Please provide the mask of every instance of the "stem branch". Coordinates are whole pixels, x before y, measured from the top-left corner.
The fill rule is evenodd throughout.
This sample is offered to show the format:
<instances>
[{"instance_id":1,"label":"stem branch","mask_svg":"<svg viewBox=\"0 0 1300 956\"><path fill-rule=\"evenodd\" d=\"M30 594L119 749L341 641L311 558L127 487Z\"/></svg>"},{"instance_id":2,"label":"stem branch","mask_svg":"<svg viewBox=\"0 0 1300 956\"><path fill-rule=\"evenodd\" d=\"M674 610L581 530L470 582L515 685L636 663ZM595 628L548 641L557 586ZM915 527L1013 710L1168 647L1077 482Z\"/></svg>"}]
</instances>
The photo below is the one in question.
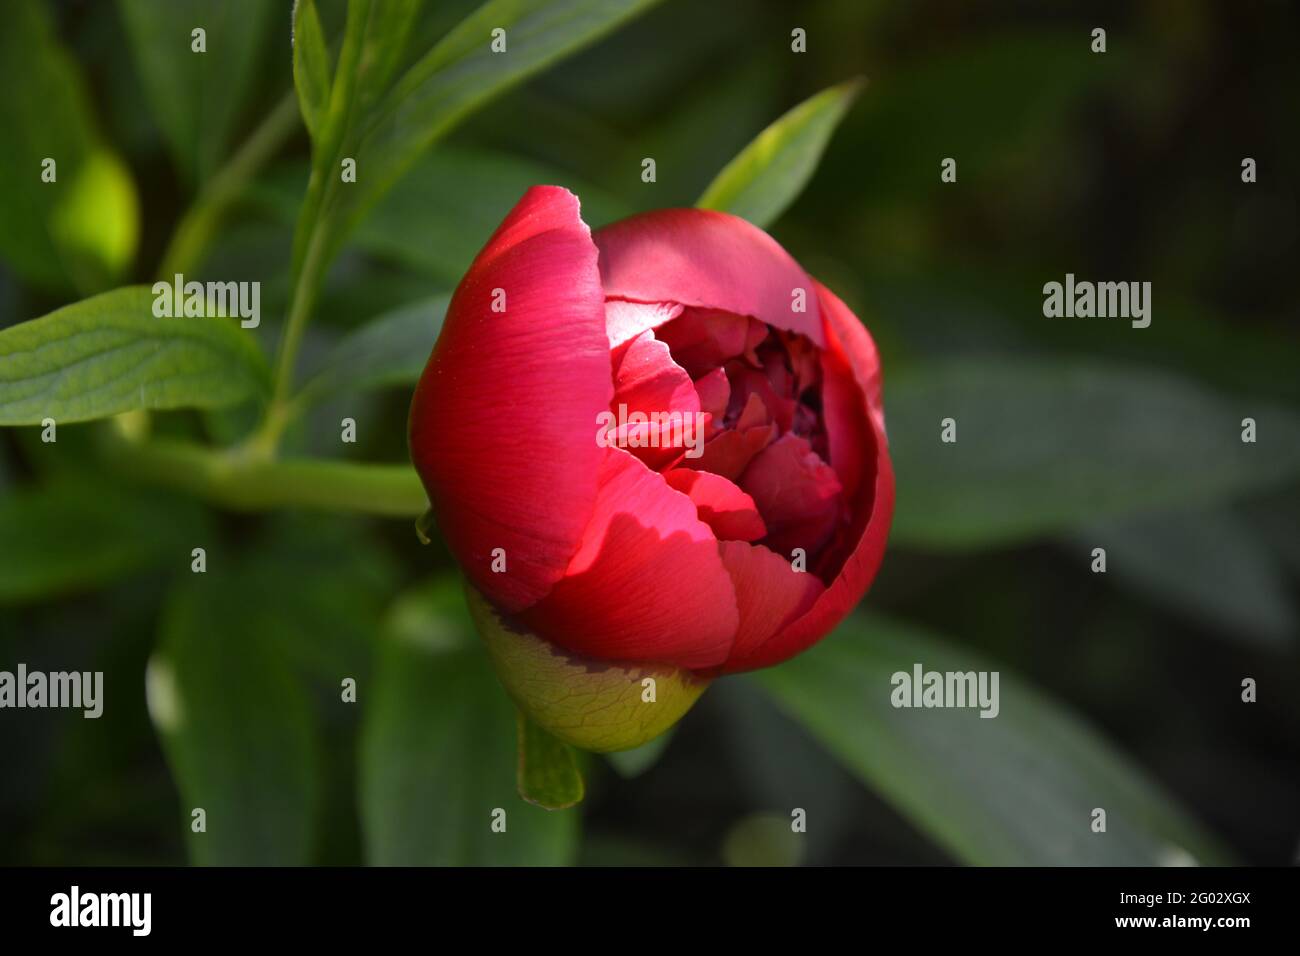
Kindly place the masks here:
<instances>
[{"instance_id":1,"label":"stem branch","mask_svg":"<svg viewBox=\"0 0 1300 956\"><path fill-rule=\"evenodd\" d=\"M198 265L221 218L252 177L278 150L298 126L300 121L296 94L291 90L267 116L243 145L205 185L174 231L159 268L159 276L165 279L191 271Z\"/></svg>"},{"instance_id":2,"label":"stem branch","mask_svg":"<svg viewBox=\"0 0 1300 956\"><path fill-rule=\"evenodd\" d=\"M288 507L402 518L418 518L428 507L428 499L418 476L409 465L367 464L321 459L288 459L270 460L241 453L239 449L214 450L193 443L168 439L134 442L118 433L109 439L107 449L113 465L131 477L184 490L200 498L235 511L257 511Z\"/></svg>"}]
</instances>

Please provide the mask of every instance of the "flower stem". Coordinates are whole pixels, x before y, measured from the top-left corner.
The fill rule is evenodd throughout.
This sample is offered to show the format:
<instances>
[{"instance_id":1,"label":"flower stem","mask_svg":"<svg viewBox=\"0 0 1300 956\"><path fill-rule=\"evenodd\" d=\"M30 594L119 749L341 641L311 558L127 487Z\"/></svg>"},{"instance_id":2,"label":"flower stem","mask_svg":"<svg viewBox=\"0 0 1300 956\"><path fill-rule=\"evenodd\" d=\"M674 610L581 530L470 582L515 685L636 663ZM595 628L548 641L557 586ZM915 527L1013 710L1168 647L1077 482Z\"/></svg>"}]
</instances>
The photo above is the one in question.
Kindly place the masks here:
<instances>
[{"instance_id":1,"label":"flower stem","mask_svg":"<svg viewBox=\"0 0 1300 956\"><path fill-rule=\"evenodd\" d=\"M301 270L298 274L276 361L271 408L276 409L287 404L291 394L298 350L321 284L326 232L317 225L312 231Z\"/></svg>"},{"instance_id":2,"label":"flower stem","mask_svg":"<svg viewBox=\"0 0 1300 956\"><path fill-rule=\"evenodd\" d=\"M299 111L295 92L290 91L267 116L242 146L205 185L174 231L158 270L160 277L169 279L176 274L183 274L197 267L201 260L221 218L249 181L278 150L299 125Z\"/></svg>"},{"instance_id":3,"label":"flower stem","mask_svg":"<svg viewBox=\"0 0 1300 956\"><path fill-rule=\"evenodd\" d=\"M131 441L119 433L110 438L107 445L112 464L130 477L179 489L234 511L259 511L286 507L415 519L428 508L427 496L417 475L409 465L367 464L321 459L266 459L241 453L241 449L215 450L189 442L173 440Z\"/></svg>"}]
</instances>

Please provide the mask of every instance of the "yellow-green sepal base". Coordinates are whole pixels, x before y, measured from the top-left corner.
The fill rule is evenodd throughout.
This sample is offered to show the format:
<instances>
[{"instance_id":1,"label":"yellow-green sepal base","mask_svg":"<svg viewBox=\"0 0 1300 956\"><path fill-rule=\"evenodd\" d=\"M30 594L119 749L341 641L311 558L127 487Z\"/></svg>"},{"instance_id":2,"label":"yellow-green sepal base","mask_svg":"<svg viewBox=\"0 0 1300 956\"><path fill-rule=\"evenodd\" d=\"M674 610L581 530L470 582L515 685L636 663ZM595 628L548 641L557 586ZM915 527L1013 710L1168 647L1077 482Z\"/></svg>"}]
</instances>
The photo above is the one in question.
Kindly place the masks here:
<instances>
[{"instance_id":1,"label":"yellow-green sepal base","mask_svg":"<svg viewBox=\"0 0 1300 956\"><path fill-rule=\"evenodd\" d=\"M659 664L598 661L574 655L508 621L473 587L466 585L467 602L477 629L485 643L500 681L520 709L543 730L567 744L593 752L613 752L633 749L654 739L677 723L710 684L687 670Z\"/></svg>"}]
</instances>

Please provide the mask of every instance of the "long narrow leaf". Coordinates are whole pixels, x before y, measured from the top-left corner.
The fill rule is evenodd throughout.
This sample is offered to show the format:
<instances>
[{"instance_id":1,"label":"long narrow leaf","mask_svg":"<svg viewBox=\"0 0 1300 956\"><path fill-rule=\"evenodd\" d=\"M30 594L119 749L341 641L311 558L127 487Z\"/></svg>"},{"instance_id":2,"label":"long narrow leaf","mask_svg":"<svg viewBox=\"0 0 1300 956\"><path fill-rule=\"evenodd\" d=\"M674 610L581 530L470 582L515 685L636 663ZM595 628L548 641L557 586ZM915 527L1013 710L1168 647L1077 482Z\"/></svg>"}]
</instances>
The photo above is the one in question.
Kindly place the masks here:
<instances>
[{"instance_id":1,"label":"long narrow leaf","mask_svg":"<svg viewBox=\"0 0 1300 956\"><path fill-rule=\"evenodd\" d=\"M999 672L997 665L915 629L875 616L855 616L811 651L756 677L809 731L866 783L881 792L896 809L964 862L987 865L1161 865L1226 862L1221 849L1137 766L1113 750L1098 734L1067 711L1004 670L999 673L996 707L927 708L897 707L895 673L912 676L918 664L928 673ZM1106 811L1106 831L1094 831L1095 810Z\"/></svg>"},{"instance_id":2,"label":"long narrow leaf","mask_svg":"<svg viewBox=\"0 0 1300 956\"><path fill-rule=\"evenodd\" d=\"M700 207L730 212L765 228L791 204L811 178L832 134L860 91L861 81L853 81L824 90L790 110L761 133L717 175L696 204Z\"/></svg>"}]
</instances>

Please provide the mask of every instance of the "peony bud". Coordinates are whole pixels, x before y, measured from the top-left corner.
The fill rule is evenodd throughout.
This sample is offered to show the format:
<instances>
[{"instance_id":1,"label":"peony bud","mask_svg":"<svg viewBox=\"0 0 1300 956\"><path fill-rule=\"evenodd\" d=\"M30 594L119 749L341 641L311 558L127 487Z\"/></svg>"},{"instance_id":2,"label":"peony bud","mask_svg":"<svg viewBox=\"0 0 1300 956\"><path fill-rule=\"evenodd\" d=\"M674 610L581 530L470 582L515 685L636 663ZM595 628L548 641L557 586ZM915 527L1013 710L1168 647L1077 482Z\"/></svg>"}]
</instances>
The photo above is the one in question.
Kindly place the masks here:
<instances>
[{"instance_id":1,"label":"peony bud","mask_svg":"<svg viewBox=\"0 0 1300 956\"><path fill-rule=\"evenodd\" d=\"M507 217L461 281L412 403L410 449L446 542L466 572L472 612L506 690L535 722L565 742L600 752L637 747L675 724L717 675L771 666L804 650L830 631L862 597L881 563L895 491L884 431L878 355L867 331L840 300L813 279L767 234L735 216L695 209L663 210L632 217L592 234L580 218L577 197L558 187L533 187Z\"/></svg>"}]
</instances>

